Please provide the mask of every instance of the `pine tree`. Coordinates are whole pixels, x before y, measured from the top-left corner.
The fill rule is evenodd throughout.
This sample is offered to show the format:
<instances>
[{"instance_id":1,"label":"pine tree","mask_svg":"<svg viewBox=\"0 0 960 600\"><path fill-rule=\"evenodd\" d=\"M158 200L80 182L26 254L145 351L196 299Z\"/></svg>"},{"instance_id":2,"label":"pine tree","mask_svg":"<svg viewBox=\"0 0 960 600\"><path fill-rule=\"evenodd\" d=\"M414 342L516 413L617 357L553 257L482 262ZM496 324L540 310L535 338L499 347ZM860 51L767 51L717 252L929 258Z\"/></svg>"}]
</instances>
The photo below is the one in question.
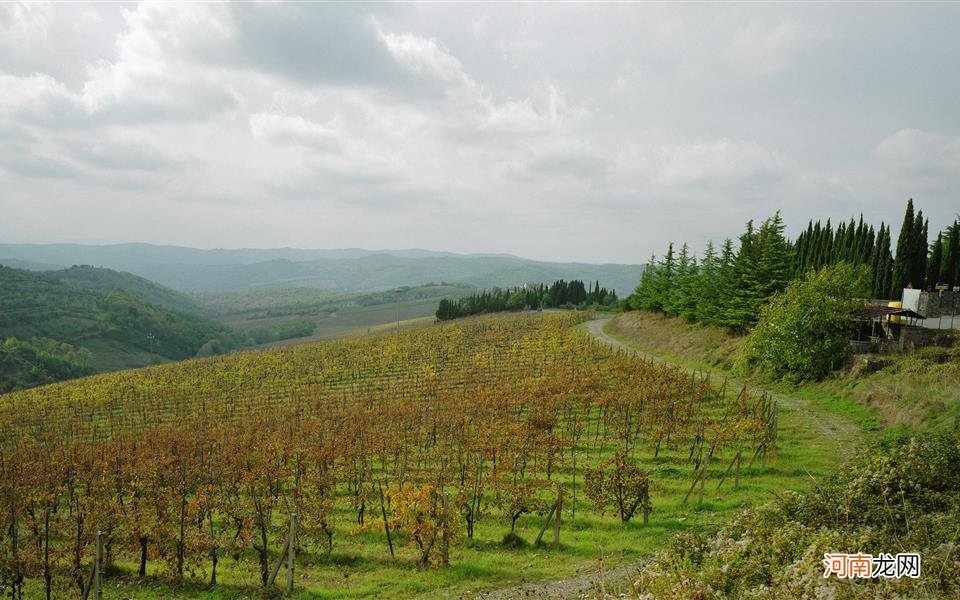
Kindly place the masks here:
<instances>
[{"instance_id":1,"label":"pine tree","mask_svg":"<svg viewBox=\"0 0 960 600\"><path fill-rule=\"evenodd\" d=\"M669 312L692 321L695 315L697 302L696 295L697 290L696 283L697 269L696 258L690 255L688 246L685 242L681 247L674 281L669 294Z\"/></svg>"},{"instance_id":2,"label":"pine tree","mask_svg":"<svg viewBox=\"0 0 960 600\"><path fill-rule=\"evenodd\" d=\"M734 302L735 270L736 253L731 238L726 238L722 245L717 267L717 297L712 309L711 320L707 324L719 326L728 326L727 309Z\"/></svg>"},{"instance_id":3,"label":"pine tree","mask_svg":"<svg viewBox=\"0 0 960 600\"><path fill-rule=\"evenodd\" d=\"M757 257L757 295L765 300L774 294L785 289L791 278L791 271L792 257L790 245L784 236L784 227L779 210L774 216L768 219L762 224L758 233L756 251Z\"/></svg>"},{"instance_id":4,"label":"pine tree","mask_svg":"<svg viewBox=\"0 0 960 600\"><path fill-rule=\"evenodd\" d=\"M732 265L729 289L729 294L724 296L724 304L720 312L720 324L736 331L742 331L755 321L759 307L767 297L763 295L758 275L757 236L752 220L747 223L745 232L740 236L740 245Z\"/></svg>"},{"instance_id":5,"label":"pine tree","mask_svg":"<svg viewBox=\"0 0 960 600\"><path fill-rule=\"evenodd\" d=\"M627 307L638 310L656 310L656 303L655 298L656 292L655 288L656 284L656 258L652 253L646 265L642 274L640 283L631 295L627 299Z\"/></svg>"},{"instance_id":6,"label":"pine tree","mask_svg":"<svg viewBox=\"0 0 960 600\"><path fill-rule=\"evenodd\" d=\"M654 295L653 310L665 310L669 302L668 297L674 278L676 267L676 260L674 256L674 245L672 241L668 246L668 250L661 262L659 263L655 274Z\"/></svg>"},{"instance_id":7,"label":"pine tree","mask_svg":"<svg viewBox=\"0 0 960 600\"><path fill-rule=\"evenodd\" d=\"M707 324L714 324L718 308L718 301L720 293L719 286L719 268L720 264L712 241L708 241L704 253L695 281L695 289L696 305L694 314L695 320Z\"/></svg>"}]
</instances>

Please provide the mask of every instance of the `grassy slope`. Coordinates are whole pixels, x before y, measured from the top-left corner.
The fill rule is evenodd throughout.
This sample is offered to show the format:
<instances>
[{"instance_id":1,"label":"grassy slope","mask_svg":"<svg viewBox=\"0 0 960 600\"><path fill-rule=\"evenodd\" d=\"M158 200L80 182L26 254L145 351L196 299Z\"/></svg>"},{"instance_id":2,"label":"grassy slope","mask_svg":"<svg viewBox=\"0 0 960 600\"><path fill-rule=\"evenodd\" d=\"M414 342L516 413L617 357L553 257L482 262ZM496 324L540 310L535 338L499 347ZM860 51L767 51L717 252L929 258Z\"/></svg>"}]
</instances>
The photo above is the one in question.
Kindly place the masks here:
<instances>
[{"instance_id":1,"label":"grassy slope","mask_svg":"<svg viewBox=\"0 0 960 600\"><path fill-rule=\"evenodd\" d=\"M312 288L270 288L198 295L200 299L218 313L219 321L242 332L297 321L310 321L316 326L313 335L279 342L285 344L361 335L373 333L379 328L394 325L398 317L403 321L416 321L417 326L431 322L441 298L457 298L474 292L472 287L448 285L427 285L406 288L398 294L392 291L351 294L336 294Z\"/></svg>"},{"instance_id":2,"label":"grassy slope","mask_svg":"<svg viewBox=\"0 0 960 600\"><path fill-rule=\"evenodd\" d=\"M803 400L816 409L845 414L872 428L881 427L905 426L941 430L952 427L960 418L960 345L955 345L952 349L928 348L897 356L858 355L852 358L845 367L821 382L808 382L800 385L770 384L771 388ZM607 326L607 331L617 338L627 340L637 348L665 359L685 366L730 370L742 338L731 335L722 329L686 323L676 318L645 312L628 312L612 320Z\"/></svg>"},{"instance_id":3,"label":"grassy slope","mask_svg":"<svg viewBox=\"0 0 960 600\"><path fill-rule=\"evenodd\" d=\"M396 300L405 301L447 298L468 295L474 291L473 286L446 284L429 284L418 286L404 286L399 293L393 290L357 293L337 293L315 288L301 287L285 288L281 287L259 288L222 292L201 293L194 295L217 314L224 316L236 315L252 318L298 315L334 310L346 306L367 306L393 304Z\"/></svg>"},{"instance_id":4,"label":"grassy slope","mask_svg":"<svg viewBox=\"0 0 960 600\"><path fill-rule=\"evenodd\" d=\"M450 569L416 570L412 565L412 554L402 538L394 543L403 548L397 565L387 559L384 540L378 531L352 535L356 515L339 504L336 521L337 536L333 556L302 555L295 598L397 597L459 597L484 589L501 587L528 581L571 577L596 568L600 555L608 567L637 562L662 548L680 531L713 531L745 507L759 505L785 490L803 490L836 467L835 445L814 422L787 408L781 412L779 456L764 466L758 465L744 470L741 488L735 491L729 479L718 493L715 483L730 457L724 452L713 467L702 506L681 504L690 481L687 465L673 451L644 461L658 483L654 495L655 511L647 528L635 522L625 525L592 512L578 488L575 519L565 513L561 552L537 547L506 551L497 544L510 525L501 515L494 514L478 523L475 541L454 550ZM239 566L227 559L220 564L219 579L223 584L210 593L199 583L176 585L154 579L142 585L130 574L134 568L132 558L121 565L125 571L110 578L110 595L142 599L179 598L257 598L256 579L249 562ZM518 533L527 540L533 540L543 517L525 514L518 523ZM568 510L574 505L569 495L564 503ZM569 476L561 479L571 483Z\"/></svg>"}]
</instances>

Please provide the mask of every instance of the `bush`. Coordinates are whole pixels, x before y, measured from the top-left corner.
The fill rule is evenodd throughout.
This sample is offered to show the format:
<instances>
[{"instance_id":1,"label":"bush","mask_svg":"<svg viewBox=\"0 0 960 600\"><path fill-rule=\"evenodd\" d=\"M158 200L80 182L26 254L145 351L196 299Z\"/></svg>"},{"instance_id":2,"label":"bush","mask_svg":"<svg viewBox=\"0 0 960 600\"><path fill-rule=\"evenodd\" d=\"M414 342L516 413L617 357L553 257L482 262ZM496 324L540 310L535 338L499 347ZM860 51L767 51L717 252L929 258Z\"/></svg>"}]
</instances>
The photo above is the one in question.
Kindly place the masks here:
<instances>
[{"instance_id":1,"label":"bush","mask_svg":"<svg viewBox=\"0 0 960 600\"><path fill-rule=\"evenodd\" d=\"M585 486L585 493L600 513L610 506L614 507L622 522L626 523L632 518L638 508L642 510L645 526L652 508L649 495L650 481L648 473L642 470L621 451L613 459L594 468L588 468L584 470Z\"/></svg>"},{"instance_id":2,"label":"bush","mask_svg":"<svg viewBox=\"0 0 960 600\"><path fill-rule=\"evenodd\" d=\"M776 294L761 309L758 323L745 340L735 366L741 372L759 372L774 377L797 381L822 378L849 356L851 351L849 340L855 328L855 311L863 305L862 299L866 294L867 271L863 268L846 263L838 263L816 271L810 271L803 279L791 282L784 292Z\"/></svg>"},{"instance_id":3,"label":"bush","mask_svg":"<svg viewBox=\"0 0 960 600\"><path fill-rule=\"evenodd\" d=\"M960 598L960 564L956 539L960 512L960 475L954 466L960 461L960 433L930 434L902 433L885 438L861 450L847 465L808 494L787 493L769 505L742 514L709 540L685 534L643 570L634 585L636 593L643 598L938 598ZM922 562L920 579L881 579L854 581L823 577L822 557L825 552L859 552L876 555L882 552L919 552Z\"/></svg>"}]
</instances>

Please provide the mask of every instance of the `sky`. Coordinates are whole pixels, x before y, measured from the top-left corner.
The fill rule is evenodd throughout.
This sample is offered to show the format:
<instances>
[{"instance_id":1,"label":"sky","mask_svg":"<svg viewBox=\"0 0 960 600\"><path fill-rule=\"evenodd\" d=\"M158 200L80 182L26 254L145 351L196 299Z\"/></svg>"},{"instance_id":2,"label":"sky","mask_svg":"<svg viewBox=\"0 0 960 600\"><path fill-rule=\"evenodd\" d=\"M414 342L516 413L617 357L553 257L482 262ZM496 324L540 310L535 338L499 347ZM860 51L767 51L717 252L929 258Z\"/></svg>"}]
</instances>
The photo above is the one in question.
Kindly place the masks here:
<instances>
[{"instance_id":1,"label":"sky","mask_svg":"<svg viewBox=\"0 0 960 600\"><path fill-rule=\"evenodd\" d=\"M675 240L700 249L708 239L736 238L748 219L762 220L780 209L792 237L812 218L848 219L863 213L869 222L893 222L895 236L908 198L913 198L936 232L960 214L960 4L745 5L667 4L174 4L0 4L0 240L9 243L114 243L134 241L199 247L420 248L468 253L504 252L544 260L640 263Z\"/></svg>"}]
</instances>

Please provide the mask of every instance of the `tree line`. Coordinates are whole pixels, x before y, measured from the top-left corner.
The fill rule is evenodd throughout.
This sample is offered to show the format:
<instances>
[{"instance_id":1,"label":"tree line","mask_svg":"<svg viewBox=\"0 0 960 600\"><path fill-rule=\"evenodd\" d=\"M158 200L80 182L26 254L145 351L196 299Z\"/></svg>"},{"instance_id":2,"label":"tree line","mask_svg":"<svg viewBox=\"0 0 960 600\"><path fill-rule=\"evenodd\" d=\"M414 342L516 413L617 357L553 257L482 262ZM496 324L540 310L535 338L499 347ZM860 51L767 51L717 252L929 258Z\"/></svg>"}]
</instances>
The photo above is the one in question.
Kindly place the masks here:
<instances>
[{"instance_id":1,"label":"tree line","mask_svg":"<svg viewBox=\"0 0 960 600\"><path fill-rule=\"evenodd\" d=\"M567 281L560 279L550 285L520 286L513 288L484 290L472 295L456 300L442 299L436 312L437 319L446 320L478 314L548 308L596 306L615 306L618 300L615 290L608 290L596 281L588 287L580 280Z\"/></svg>"},{"instance_id":2,"label":"tree line","mask_svg":"<svg viewBox=\"0 0 960 600\"><path fill-rule=\"evenodd\" d=\"M625 308L651 310L682 317L688 320L742 331L756 323L760 307L775 293L783 291L790 281L802 278L806 273L842 262L864 267L868 274L868 292L876 299L899 298L901 289L908 287L924 289L942 282L950 286L960 285L960 219L955 220L928 246L928 222L921 211L915 211L912 198L907 204L895 252L891 252L891 227L883 223L877 228L864 222L863 217L833 226L830 221L810 221L794 242L787 239L779 212L756 228L751 220L735 246L732 240L726 238L719 250L709 241L702 257L698 259L684 242L677 253L673 242L660 260L652 255L637 289L625 300Z\"/></svg>"}]
</instances>

